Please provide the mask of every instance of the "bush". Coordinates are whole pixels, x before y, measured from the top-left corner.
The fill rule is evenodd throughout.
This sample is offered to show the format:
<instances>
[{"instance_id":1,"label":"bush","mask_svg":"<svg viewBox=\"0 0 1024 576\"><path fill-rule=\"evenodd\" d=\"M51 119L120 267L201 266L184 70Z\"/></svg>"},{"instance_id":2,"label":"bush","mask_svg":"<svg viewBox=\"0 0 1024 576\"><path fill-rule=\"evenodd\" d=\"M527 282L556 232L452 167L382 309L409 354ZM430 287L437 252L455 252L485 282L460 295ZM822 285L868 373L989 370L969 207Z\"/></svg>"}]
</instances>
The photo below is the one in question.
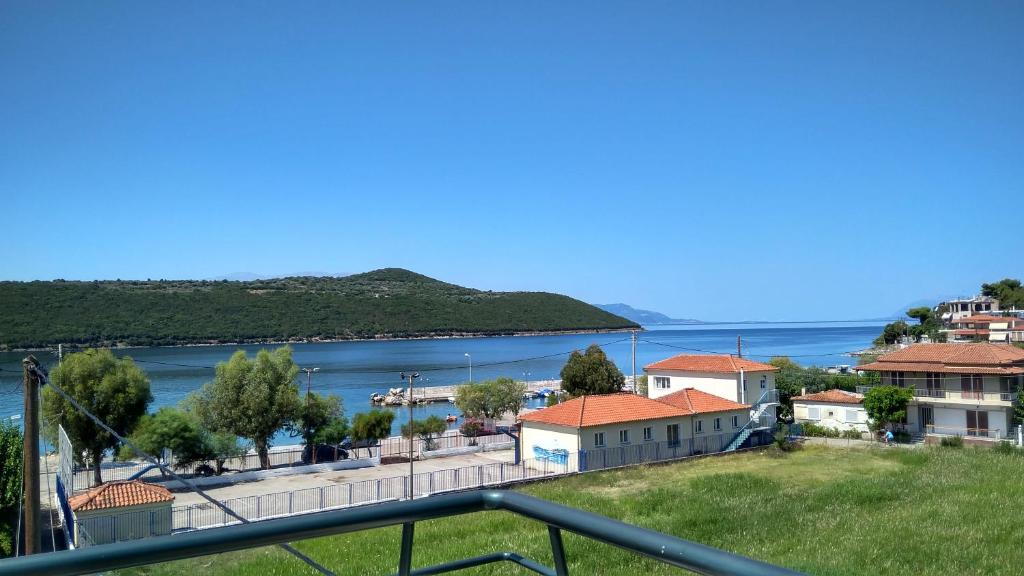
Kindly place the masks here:
<instances>
[{"instance_id":1,"label":"bush","mask_svg":"<svg viewBox=\"0 0 1024 576\"><path fill-rule=\"evenodd\" d=\"M840 438L840 432L838 429L825 427L820 425L807 422L809 423L802 423L802 435L808 437Z\"/></svg>"},{"instance_id":2,"label":"bush","mask_svg":"<svg viewBox=\"0 0 1024 576\"><path fill-rule=\"evenodd\" d=\"M1009 455L1021 455L1021 450L1011 442L1007 441L1000 441L993 447L993 451L1000 454Z\"/></svg>"},{"instance_id":3,"label":"bush","mask_svg":"<svg viewBox=\"0 0 1024 576\"><path fill-rule=\"evenodd\" d=\"M861 431L854 429L850 429L841 432L841 438L852 439L862 439L863 435Z\"/></svg>"},{"instance_id":4,"label":"bush","mask_svg":"<svg viewBox=\"0 0 1024 576\"><path fill-rule=\"evenodd\" d=\"M963 438L960 436L952 436L950 437L944 437L940 440L940 444L942 447L959 448L963 447Z\"/></svg>"}]
</instances>

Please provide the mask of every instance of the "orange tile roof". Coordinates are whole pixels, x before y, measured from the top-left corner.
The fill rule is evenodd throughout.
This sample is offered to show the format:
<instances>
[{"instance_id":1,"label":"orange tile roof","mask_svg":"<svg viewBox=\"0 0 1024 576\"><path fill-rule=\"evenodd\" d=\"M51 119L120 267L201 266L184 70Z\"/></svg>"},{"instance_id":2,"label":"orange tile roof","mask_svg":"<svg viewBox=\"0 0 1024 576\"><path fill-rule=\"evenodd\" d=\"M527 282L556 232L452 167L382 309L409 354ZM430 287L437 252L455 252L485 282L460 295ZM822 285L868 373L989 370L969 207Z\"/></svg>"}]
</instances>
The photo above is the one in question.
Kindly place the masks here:
<instances>
[{"instance_id":1,"label":"orange tile roof","mask_svg":"<svg viewBox=\"0 0 1024 576\"><path fill-rule=\"evenodd\" d=\"M838 389L832 389L821 392L792 397L792 401L802 401L825 402L843 404L859 404L863 402L863 395L845 391Z\"/></svg>"},{"instance_id":2,"label":"orange tile roof","mask_svg":"<svg viewBox=\"0 0 1024 576\"><path fill-rule=\"evenodd\" d=\"M857 367L858 370L875 371L898 371L954 373L1005 374L1017 374L1024 373L1024 350L1010 345L986 343L949 343L917 344L901 350L881 356L875 362Z\"/></svg>"},{"instance_id":3,"label":"orange tile roof","mask_svg":"<svg viewBox=\"0 0 1024 576\"><path fill-rule=\"evenodd\" d=\"M679 408L638 395L626 393L603 395L591 395L575 398L544 409L534 411L520 416L520 421L552 424L577 428L617 423L684 416L690 413Z\"/></svg>"},{"instance_id":4,"label":"orange tile roof","mask_svg":"<svg viewBox=\"0 0 1024 576\"><path fill-rule=\"evenodd\" d=\"M774 371L779 370L775 366L729 355L691 354L681 354L645 366L644 369L675 370L698 372L725 373L738 373L742 371Z\"/></svg>"},{"instance_id":5,"label":"orange tile roof","mask_svg":"<svg viewBox=\"0 0 1024 576\"><path fill-rule=\"evenodd\" d=\"M84 493L71 497L68 502L74 512L145 505L173 501L175 497L164 487L136 480L109 482L91 489Z\"/></svg>"},{"instance_id":6,"label":"orange tile roof","mask_svg":"<svg viewBox=\"0 0 1024 576\"><path fill-rule=\"evenodd\" d=\"M1011 322L1015 319L1011 317L1000 317L982 314L980 315L975 315L967 317L963 317L953 322L956 323L988 323L995 322L999 323L1004 322Z\"/></svg>"},{"instance_id":7,"label":"orange tile roof","mask_svg":"<svg viewBox=\"0 0 1024 576\"><path fill-rule=\"evenodd\" d=\"M685 389L660 397L654 400L686 410L688 414L696 414L748 409L750 405L743 404L692 388Z\"/></svg>"}]
</instances>

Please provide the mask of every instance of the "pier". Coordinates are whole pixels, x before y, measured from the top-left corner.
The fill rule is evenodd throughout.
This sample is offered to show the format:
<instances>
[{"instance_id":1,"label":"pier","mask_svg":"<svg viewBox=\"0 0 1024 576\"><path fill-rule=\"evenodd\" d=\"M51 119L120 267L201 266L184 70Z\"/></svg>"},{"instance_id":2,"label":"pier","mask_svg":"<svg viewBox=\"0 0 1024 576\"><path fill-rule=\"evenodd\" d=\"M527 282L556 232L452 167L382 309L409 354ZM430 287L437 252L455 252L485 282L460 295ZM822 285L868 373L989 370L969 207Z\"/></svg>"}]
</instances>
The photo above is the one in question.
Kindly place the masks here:
<instances>
[{"instance_id":1,"label":"pier","mask_svg":"<svg viewBox=\"0 0 1024 576\"><path fill-rule=\"evenodd\" d=\"M431 403L448 402L455 397L456 389L459 385L445 385L441 386L436 386L414 387L412 397L414 403ZM546 388L555 391L561 391L561 380L540 380L527 383L527 390L530 392L537 392ZM395 387L400 388L403 392L401 399L401 404L404 405L408 404L408 400L405 395L409 392L407 387ZM380 396L386 396L386 393L381 393Z\"/></svg>"}]
</instances>

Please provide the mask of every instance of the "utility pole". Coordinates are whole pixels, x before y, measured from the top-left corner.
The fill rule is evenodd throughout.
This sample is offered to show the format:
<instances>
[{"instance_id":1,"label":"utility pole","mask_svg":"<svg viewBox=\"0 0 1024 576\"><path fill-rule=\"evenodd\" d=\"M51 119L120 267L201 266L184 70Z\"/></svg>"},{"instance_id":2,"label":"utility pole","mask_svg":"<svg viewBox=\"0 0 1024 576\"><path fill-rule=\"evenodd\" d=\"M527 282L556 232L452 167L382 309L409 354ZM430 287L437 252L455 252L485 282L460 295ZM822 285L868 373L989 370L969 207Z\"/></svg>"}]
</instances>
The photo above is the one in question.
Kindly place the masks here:
<instances>
[{"instance_id":1,"label":"utility pole","mask_svg":"<svg viewBox=\"0 0 1024 576\"><path fill-rule=\"evenodd\" d=\"M742 344L741 335L737 335L737 356L742 359Z\"/></svg>"},{"instance_id":2,"label":"utility pole","mask_svg":"<svg viewBox=\"0 0 1024 576\"><path fill-rule=\"evenodd\" d=\"M637 330L631 330L632 361L632 381L634 394L639 394L636 373L636 359L637 337Z\"/></svg>"},{"instance_id":3,"label":"utility pole","mask_svg":"<svg viewBox=\"0 0 1024 576\"><path fill-rule=\"evenodd\" d=\"M39 445L39 390L40 382L37 371L42 369L35 357L31 355L23 359L24 407L23 467L24 551L27 556L41 551L40 501Z\"/></svg>"},{"instance_id":4,"label":"utility pole","mask_svg":"<svg viewBox=\"0 0 1024 576\"><path fill-rule=\"evenodd\" d=\"M473 371L472 356L468 353L464 353L464 357L465 355L469 360L469 372L470 382L472 385L473 381Z\"/></svg>"},{"instance_id":5,"label":"utility pole","mask_svg":"<svg viewBox=\"0 0 1024 576\"><path fill-rule=\"evenodd\" d=\"M418 372L413 372L407 375L403 371L400 375L403 381L408 377L409 393L408 403L409 407L409 421L408 425L409 439L409 490L408 497L410 501L414 498L414 430L413 407L413 389L414 379L419 377Z\"/></svg>"},{"instance_id":6,"label":"utility pole","mask_svg":"<svg viewBox=\"0 0 1024 576\"><path fill-rule=\"evenodd\" d=\"M304 429L303 431L304 435L303 441L308 443L312 436L309 424L309 408L311 397L311 374L319 371L319 367L307 368L300 369L307 374L307 386L305 404L306 417L303 419ZM317 463L317 453L315 441L310 447L310 461L315 464Z\"/></svg>"},{"instance_id":7,"label":"utility pole","mask_svg":"<svg viewBox=\"0 0 1024 576\"><path fill-rule=\"evenodd\" d=\"M302 368L301 370L307 374L307 381L306 402L307 410L310 401L311 393L311 374L319 371L321 369L318 367L314 367L312 368Z\"/></svg>"}]
</instances>

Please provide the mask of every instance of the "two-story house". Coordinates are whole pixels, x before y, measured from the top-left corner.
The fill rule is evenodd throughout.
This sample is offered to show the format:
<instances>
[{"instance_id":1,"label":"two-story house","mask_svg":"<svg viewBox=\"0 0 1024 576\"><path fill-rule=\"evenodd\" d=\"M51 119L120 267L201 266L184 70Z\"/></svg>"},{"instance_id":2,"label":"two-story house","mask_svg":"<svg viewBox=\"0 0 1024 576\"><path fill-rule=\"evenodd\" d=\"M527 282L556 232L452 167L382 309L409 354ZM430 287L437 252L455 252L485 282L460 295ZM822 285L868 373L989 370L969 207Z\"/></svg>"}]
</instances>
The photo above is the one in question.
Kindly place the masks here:
<instances>
[{"instance_id":1,"label":"two-story house","mask_svg":"<svg viewBox=\"0 0 1024 576\"><path fill-rule=\"evenodd\" d=\"M880 372L883 384L910 388L914 399L908 407L906 426L910 432L934 436L959 436L992 439L1005 438L1011 436L1013 408L1024 373L1024 350L1010 345L989 343L937 343L915 345L880 357L874 362L857 367L858 370ZM857 392L867 392L869 388L861 387Z\"/></svg>"},{"instance_id":2,"label":"two-story house","mask_svg":"<svg viewBox=\"0 0 1024 576\"><path fill-rule=\"evenodd\" d=\"M950 323L955 327L947 332L950 341L964 341L1019 342L1024 341L1024 319L1011 316L974 315L958 319Z\"/></svg>"},{"instance_id":3,"label":"two-story house","mask_svg":"<svg viewBox=\"0 0 1024 576\"><path fill-rule=\"evenodd\" d=\"M974 315L987 314L1000 311L1000 304L998 300L987 296L979 295L971 298L960 298L940 303L939 308L944 308L945 312L942 315L942 320L948 322L954 322L962 318Z\"/></svg>"}]
</instances>

